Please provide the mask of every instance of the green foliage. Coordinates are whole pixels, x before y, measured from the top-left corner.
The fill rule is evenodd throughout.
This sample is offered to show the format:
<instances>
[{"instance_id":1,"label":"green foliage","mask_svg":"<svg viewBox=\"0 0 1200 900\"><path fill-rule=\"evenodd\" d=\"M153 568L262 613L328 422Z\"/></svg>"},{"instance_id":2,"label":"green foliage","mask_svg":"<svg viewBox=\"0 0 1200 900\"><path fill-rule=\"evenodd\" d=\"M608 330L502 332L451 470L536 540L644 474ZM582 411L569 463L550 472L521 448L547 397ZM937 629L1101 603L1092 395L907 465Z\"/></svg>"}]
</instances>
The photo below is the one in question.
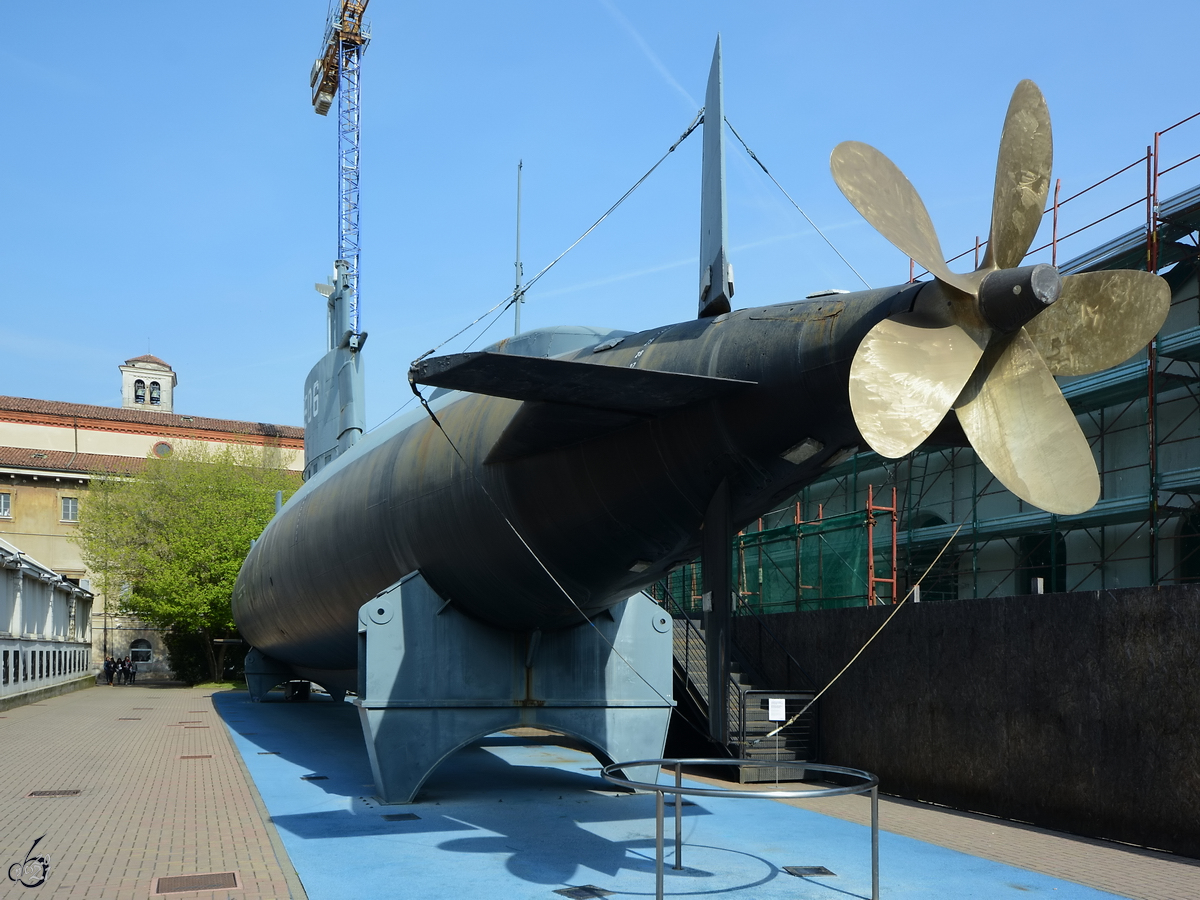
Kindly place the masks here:
<instances>
[{"instance_id":1,"label":"green foliage","mask_svg":"<svg viewBox=\"0 0 1200 900\"><path fill-rule=\"evenodd\" d=\"M164 633L164 642L170 661L172 672L178 680L194 685L214 678L210 656L212 649L212 642L198 631L189 632L173 629ZM221 680L236 680L244 678L244 662L248 647L243 644L228 646L220 665L221 671L217 678Z\"/></svg>"},{"instance_id":2,"label":"green foliage","mask_svg":"<svg viewBox=\"0 0 1200 900\"><path fill-rule=\"evenodd\" d=\"M131 478L96 475L81 510L76 540L105 597L120 596L120 610L174 634L180 643L185 635L197 636L211 678L222 677L224 648L214 651L212 639L236 635L231 609L231 596L238 572L250 548L274 514L274 493L282 491L286 500L301 484L297 475L285 468L286 460L279 449L232 444L217 451L202 443L179 445L166 459L150 455L142 472ZM176 671L187 681L195 674ZM181 644L181 666L186 655Z\"/></svg>"}]
</instances>

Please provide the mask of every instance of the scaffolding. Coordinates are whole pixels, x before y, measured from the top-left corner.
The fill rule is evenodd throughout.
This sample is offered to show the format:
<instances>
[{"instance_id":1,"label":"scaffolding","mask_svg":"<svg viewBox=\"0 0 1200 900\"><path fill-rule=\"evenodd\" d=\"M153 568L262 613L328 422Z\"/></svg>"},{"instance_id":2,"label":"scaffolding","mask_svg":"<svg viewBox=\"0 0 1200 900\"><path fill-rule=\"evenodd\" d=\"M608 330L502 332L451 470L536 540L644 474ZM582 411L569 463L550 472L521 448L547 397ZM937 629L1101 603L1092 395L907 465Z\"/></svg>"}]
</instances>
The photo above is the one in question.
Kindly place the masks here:
<instances>
[{"instance_id":1,"label":"scaffolding","mask_svg":"<svg viewBox=\"0 0 1200 900\"><path fill-rule=\"evenodd\" d=\"M870 486L864 508L829 516L820 507L814 520L802 520L800 502L790 506L791 521L786 520L789 510L778 510L759 519L755 526L736 535L732 548L736 602L735 616L887 604L896 602L897 566L897 509L894 489L890 508L876 503ZM702 571L699 561L675 569L650 592L660 603L659 589L663 587L685 614L697 617L702 611Z\"/></svg>"},{"instance_id":2,"label":"scaffolding","mask_svg":"<svg viewBox=\"0 0 1200 900\"><path fill-rule=\"evenodd\" d=\"M862 508L864 490L893 489L897 493L896 594L903 597L948 542L949 548L922 583L921 600L972 598L1049 591L1090 590L1200 581L1200 321L1200 297L1197 290L1200 220L1200 185L1164 197L1168 180L1181 181L1200 153L1168 158L1166 144L1195 147L1200 141L1200 112L1156 133L1144 154L1110 175L1061 200L1060 179L1046 213L1049 241L1031 251L1024 262L1058 262L1061 248L1079 247L1097 229L1137 221L1127 231L1060 264L1063 274L1123 268L1142 269L1164 275L1172 290L1171 309L1161 334L1135 359L1103 372L1061 381L1062 390L1090 442L1101 474L1102 497L1093 509L1076 516L1056 516L1025 504L1001 486L967 446L927 446L899 460L886 460L871 452L859 453L829 470L797 498L799 517L819 510L826 516ZM1083 224L1063 233L1059 225L1076 209ZM948 261L980 255L987 244L976 238L974 246ZM875 557L884 551L885 538L874 538ZM921 277L910 261L910 281Z\"/></svg>"}]
</instances>

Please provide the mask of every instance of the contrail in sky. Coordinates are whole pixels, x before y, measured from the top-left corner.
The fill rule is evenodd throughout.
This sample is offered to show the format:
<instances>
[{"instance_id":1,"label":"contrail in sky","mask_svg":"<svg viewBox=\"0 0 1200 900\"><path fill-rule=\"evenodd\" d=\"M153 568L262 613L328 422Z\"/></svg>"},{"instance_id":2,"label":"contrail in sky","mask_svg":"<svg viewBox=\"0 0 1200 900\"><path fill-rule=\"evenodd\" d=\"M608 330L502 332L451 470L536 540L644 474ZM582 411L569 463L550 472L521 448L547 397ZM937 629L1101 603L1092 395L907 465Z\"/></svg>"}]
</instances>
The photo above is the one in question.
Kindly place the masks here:
<instances>
[{"instance_id":1,"label":"contrail in sky","mask_svg":"<svg viewBox=\"0 0 1200 900\"><path fill-rule=\"evenodd\" d=\"M690 110L698 110L701 105L690 94L673 76L664 64L654 52L628 19L619 11L611 0L600 0L601 4L612 16L630 35L647 58L669 84L687 100Z\"/></svg>"}]
</instances>

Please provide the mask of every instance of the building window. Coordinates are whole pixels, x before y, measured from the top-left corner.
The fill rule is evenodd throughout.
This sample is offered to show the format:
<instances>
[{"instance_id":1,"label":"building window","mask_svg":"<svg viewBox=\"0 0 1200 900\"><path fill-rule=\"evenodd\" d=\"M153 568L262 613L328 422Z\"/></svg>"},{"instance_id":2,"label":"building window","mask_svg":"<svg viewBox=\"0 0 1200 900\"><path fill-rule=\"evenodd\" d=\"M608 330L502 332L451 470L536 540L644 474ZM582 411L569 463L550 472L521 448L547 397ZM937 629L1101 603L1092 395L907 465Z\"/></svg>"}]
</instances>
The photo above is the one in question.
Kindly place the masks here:
<instances>
[{"instance_id":1,"label":"building window","mask_svg":"<svg viewBox=\"0 0 1200 900\"><path fill-rule=\"evenodd\" d=\"M149 387L149 396L151 405L159 405L161 402L161 387L158 381L151 381Z\"/></svg>"},{"instance_id":2,"label":"building window","mask_svg":"<svg viewBox=\"0 0 1200 900\"><path fill-rule=\"evenodd\" d=\"M150 642L145 639L138 639L131 642L130 649L130 657L132 662L139 663L148 663L152 661L152 648Z\"/></svg>"},{"instance_id":3,"label":"building window","mask_svg":"<svg viewBox=\"0 0 1200 900\"><path fill-rule=\"evenodd\" d=\"M11 494L7 492L0 492L0 518L7 518L11 517Z\"/></svg>"},{"instance_id":4,"label":"building window","mask_svg":"<svg viewBox=\"0 0 1200 900\"><path fill-rule=\"evenodd\" d=\"M138 378L134 383L134 403L145 403L146 397L146 389L145 382Z\"/></svg>"},{"instance_id":5,"label":"building window","mask_svg":"<svg viewBox=\"0 0 1200 900\"><path fill-rule=\"evenodd\" d=\"M62 521L67 522L78 522L79 503L78 498L72 497L61 497L61 503Z\"/></svg>"},{"instance_id":6,"label":"building window","mask_svg":"<svg viewBox=\"0 0 1200 900\"><path fill-rule=\"evenodd\" d=\"M164 441L159 441L152 447L155 457L164 458L172 453L172 445Z\"/></svg>"}]
</instances>

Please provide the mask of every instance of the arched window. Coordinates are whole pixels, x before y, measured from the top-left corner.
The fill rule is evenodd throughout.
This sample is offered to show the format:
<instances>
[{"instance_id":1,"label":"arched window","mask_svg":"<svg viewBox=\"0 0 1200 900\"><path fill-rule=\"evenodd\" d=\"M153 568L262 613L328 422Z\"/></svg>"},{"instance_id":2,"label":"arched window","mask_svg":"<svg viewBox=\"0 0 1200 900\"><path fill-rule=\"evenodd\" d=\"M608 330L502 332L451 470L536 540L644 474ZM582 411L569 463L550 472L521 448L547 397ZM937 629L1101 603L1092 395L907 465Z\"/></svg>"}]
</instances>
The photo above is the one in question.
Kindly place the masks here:
<instances>
[{"instance_id":1,"label":"arched window","mask_svg":"<svg viewBox=\"0 0 1200 900\"><path fill-rule=\"evenodd\" d=\"M150 405L159 405L161 402L161 387L158 381L151 381L149 387Z\"/></svg>"},{"instance_id":2,"label":"arched window","mask_svg":"<svg viewBox=\"0 0 1200 900\"><path fill-rule=\"evenodd\" d=\"M130 649L130 657L132 662L139 663L149 663L152 659L152 648L150 642L145 639L137 639L131 642Z\"/></svg>"},{"instance_id":3,"label":"arched window","mask_svg":"<svg viewBox=\"0 0 1200 900\"><path fill-rule=\"evenodd\" d=\"M145 383L142 379L137 379L134 384L134 402L139 403L145 403L146 397L146 388Z\"/></svg>"}]
</instances>

